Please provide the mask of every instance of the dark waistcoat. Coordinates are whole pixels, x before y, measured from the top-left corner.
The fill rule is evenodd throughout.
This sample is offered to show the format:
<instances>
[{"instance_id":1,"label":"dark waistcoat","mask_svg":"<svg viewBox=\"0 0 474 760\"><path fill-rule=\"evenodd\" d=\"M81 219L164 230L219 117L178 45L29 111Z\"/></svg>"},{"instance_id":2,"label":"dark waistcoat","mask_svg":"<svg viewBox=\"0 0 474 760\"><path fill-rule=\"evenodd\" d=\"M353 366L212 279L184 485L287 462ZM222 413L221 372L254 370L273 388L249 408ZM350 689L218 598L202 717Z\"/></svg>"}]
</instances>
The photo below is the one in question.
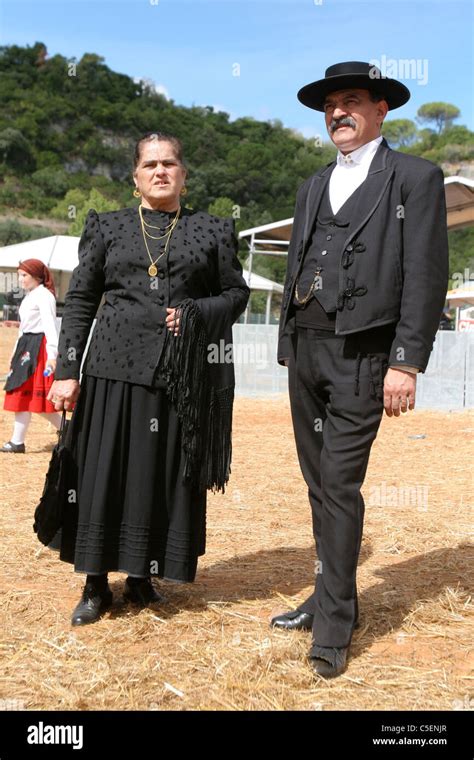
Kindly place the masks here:
<instances>
[{"instance_id":1,"label":"dark waistcoat","mask_svg":"<svg viewBox=\"0 0 474 760\"><path fill-rule=\"evenodd\" d=\"M295 294L293 302L296 308L296 323L334 329L339 283L340 252L343 246L357 201L359 193L363 191L364 182L351 195L335 215L332 210L329 198L329 182L320 203L310 244L307 250L297 284L299 298L303 299L309 291L317 271L319 275L312 296L305 305L299 304Z\"/></svg>"}]
</instances>

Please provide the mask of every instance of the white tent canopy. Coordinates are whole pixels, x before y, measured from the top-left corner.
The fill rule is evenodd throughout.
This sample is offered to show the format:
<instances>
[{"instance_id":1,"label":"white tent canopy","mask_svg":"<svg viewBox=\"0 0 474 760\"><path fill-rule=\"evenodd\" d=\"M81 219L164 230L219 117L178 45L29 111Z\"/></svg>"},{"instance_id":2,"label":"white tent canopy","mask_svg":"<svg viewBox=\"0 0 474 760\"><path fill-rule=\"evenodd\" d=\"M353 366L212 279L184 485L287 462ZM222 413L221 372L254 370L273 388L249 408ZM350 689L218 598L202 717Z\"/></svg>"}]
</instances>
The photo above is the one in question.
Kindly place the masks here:
<instances>
[{"instance_id":1,"label":"white tent canopy","mask_svg":"<svg viewBox=\"0 0 474 760\"><path fill-rule=\"evenodd\" d=\"M474 306L474 281L468 281L459 287L447 292L446 300L449 302L450 306Z\"/></svg>"},{"instance_id":2,"label":"white tent canopy","mask_svg":"<svg viewBox=\"0 0 474 760\"><path fill-rule=\"evenodd\" d=\"M250 273L247 269L243 269L243 276L247 284L252 290L259 291L264 291L281 294L284 290L283 286L265 277L252 273L250 283Z\"/></svg>"},{"instance_id":3,"label":"white tent canopy","mask_svg":"<svg viewBox=\"0 0 474 760\"><path fill-rule=\"evenodd\" d=\"M19 262L29 258L38 258L52 270L72 272L78 261L78 247L79 237L57 235L24 242L0 248L0 267L5 268L17 268Z\"/></svg>"},{"instance_id":4,"label":"white tent canopy","mask_svg":"<svg viewBox=\"0 0 474 760\"><path fill-rule=\"evenodd\" d=\"M450 307L456 308L456 313L455 330L474 329L472 319L469 319L470 307L474 306L474 281L467 281L457 288L448 291L446 299Z\"/></svg>"},{"instance_id":5,"label":"white tent canopy","mask_svg":"<svg viewBox=\"0 0 474 760\"><path fill-rule=\"evenodd\" d=\"M55 274L55 282L58 300L63 301L68 287L71 273L78 262L78 245L80 237L57 235L33 240L0 248L0 271L16 270L20 262L30 258L37 258L49 267Z\"/></svg>"},{"instance_id":6,"label":"white tent canopy","mask_svg":"<svg viewBox=\"0 0 474 760\"><path fill-rule=\"evenodd\" d=\"M271 308L272 294L282 294L284 290L283 286L269 279L254 273L251 274L249 270L243 268L243 276L251 291L265 291L267 294L265 316L265 324L270 324ZM247 324L249 317L249 305L245 312L244 320Z\"/></svg>"}]
</instances>

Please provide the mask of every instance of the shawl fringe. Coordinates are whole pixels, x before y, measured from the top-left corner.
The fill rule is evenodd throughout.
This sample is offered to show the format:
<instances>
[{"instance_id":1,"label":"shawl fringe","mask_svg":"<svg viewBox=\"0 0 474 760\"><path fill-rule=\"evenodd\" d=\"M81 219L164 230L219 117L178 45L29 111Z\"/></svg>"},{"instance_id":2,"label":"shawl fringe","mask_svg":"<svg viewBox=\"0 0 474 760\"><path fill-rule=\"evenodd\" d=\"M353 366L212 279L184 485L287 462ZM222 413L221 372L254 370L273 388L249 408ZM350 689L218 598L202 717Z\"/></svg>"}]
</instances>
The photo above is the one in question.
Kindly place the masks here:
<instances>
[{"instance_id":1,"label":"shawl fringe","mask_svg":"<svg viewBox=\"0 0 474 760\"><path fill-rule=\"evenodd\" d=\"M211 392L207 447L207 471L205 475L205 487L215 492L220 491L225 492L225 486L228 481L231 470L232 442L232 414L234 395L234 387L228 387L218 389L212 387Z\"/></svg>"},{"instance_id":2,"label":"shawl fringe","mask_svg":"<svg viewBox=\"0 0 474 760\"><path fill-rule=\"evenodd\" d=\"M168 330L160 362L160 372L166 380L167 387L166 392L175 407L182 426L182 442L185 458L183 481L194 483L201 490L224 491L230 474L232 414L234 387L219 388L211 387L207 352L208 338L201 311L192 299L187 299L180 304L180 329L178 337Z\"/></svg>"}]
</instances>

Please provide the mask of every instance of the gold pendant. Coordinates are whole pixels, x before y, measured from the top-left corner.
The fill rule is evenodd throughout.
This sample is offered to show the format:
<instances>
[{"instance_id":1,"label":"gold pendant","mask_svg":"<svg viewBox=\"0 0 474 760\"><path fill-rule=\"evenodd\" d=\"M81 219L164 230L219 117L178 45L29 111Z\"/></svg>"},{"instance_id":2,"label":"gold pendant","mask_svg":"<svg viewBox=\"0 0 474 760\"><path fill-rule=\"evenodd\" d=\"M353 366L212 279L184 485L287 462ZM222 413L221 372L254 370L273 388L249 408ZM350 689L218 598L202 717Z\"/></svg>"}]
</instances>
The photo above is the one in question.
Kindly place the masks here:
<instances>
[{"instance_id":1,"label":"gold pendant","mask_svg":"<svg viewBox=\"0 0 474 760\"><path fill-rule=\"evenodd\" d=\"M151 264L148 269L148 272L151 278L157 275L157 267L153 264Z\"/></svg>"}]
</instances>

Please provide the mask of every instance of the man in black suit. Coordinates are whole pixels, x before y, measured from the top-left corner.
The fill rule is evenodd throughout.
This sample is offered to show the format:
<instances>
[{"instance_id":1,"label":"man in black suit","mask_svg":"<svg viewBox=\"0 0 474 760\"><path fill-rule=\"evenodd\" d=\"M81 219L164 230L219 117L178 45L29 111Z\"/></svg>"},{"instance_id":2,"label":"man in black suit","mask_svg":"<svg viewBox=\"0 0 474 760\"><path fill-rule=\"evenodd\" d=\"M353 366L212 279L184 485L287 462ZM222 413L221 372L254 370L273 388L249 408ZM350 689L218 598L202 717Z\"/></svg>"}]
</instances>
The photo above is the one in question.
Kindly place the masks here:
<instances>
[{"instance_id":1,"label":"man in black suit","mask_svg":"<svg viewBox=\"0 0 474 760\"><path fill-rule=\"evenodd\" d=\"M315 173L298 190L281 315L278 362L289 367L289 393L299 462L308 488L318 560L315 590L297 609L273 618L272 626L285 629L313 629L313 642L309 656L314 672L324 677L335 677L344 671L351 637L358 620L356 572L362 537L364 502L360 490L365 477L370 453L385 408L387 416L397 416L415 406L416 373L425 371L445 301L448 278L448 250L443 171L429 161L391 150L380 133L387 111L403 105L411 95L406 87L395 80L383 77L376 67L358 61L331 65L323 79L301 88L297 98L309 108L324 112L328 133L338 149L337 160Z\"/></svg>"}]
</instances>

